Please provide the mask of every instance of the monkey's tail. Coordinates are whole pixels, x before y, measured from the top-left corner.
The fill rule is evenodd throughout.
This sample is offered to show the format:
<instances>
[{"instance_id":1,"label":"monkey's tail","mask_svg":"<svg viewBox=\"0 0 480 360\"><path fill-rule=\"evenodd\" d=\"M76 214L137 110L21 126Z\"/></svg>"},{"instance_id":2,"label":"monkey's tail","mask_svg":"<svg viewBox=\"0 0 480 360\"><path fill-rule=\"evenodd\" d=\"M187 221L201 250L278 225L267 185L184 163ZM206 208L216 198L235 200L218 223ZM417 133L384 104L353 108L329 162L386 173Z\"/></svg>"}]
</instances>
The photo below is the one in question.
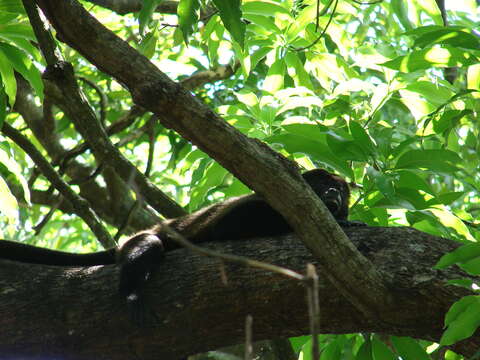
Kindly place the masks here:
<instances>
[{"instance_id":1,"label":"monkey's tail","mask_svg":"<svg viewBox=\"0 0 480 360\"><path fill-rule=\"evenodd\" d=\"M87 266L100 265L115 264L115 255L116 249L112 248L107 250L93 253L81 254L71 253L47 249L12 241L0 240L0 259L4 259L35 264L39 264L61 266Z\"/></svg>"}]
</instances>

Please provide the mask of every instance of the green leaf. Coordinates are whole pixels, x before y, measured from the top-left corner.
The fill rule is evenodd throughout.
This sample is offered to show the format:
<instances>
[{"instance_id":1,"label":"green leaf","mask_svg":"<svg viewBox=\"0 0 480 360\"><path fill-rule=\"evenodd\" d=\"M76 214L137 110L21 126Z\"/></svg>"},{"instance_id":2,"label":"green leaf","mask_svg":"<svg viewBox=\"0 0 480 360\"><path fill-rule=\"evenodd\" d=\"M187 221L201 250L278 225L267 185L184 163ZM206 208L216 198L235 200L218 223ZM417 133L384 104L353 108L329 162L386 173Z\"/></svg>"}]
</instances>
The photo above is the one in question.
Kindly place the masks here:
<instances>
[{"instance_id":1,"label":"green leaf","mask_svg":"<svg viewBox=\"0 0 480 360\"><path fill-rule=\"evenodd\" d=\"M435 44L450 45L456 47L471 49L478 49L480 46L480 39L472 34L457 29L447 28L440 28L440 29L426 33L417 38L414 43L414 46L424 48L431 45Z\"/></svg>"},{"instance_id":2,"label":"green leaf","mask_svg":"<svg viewBox=\"0 0 480 360\"><path fill-rule=\"evenodd\" d=\"M336 55L323 53L321 54L317 54L308 59L316 72L316 75L320 76L324 76L329 78L339 83L357 76L358 75L354 69L341 57Z\"/></svg>"},{"instance_id":3,"label":"green leaf","mask_svg":"<svg viewBox=\"0 0 480 360\"><path fill-rule=\"evenodd\" d=\"M22 14L26 14L22 3L21 0L1 0L0 3L0 13L4 12L8 12L18 14L18 13Z\"/></svg>"},{"instance_id":4,"label":"green leaf","mask_svg":"<svg viewBox=\"0 0 480 360\"><path fill-rule=\"evenodd\" d=\"M461 246L455 250L442 256L441 258L435 266L435 268L439 269L443 269L449 266L459 263L464 263L476 258L480 257L480 244L476 243L472 243L470 244L466 244Z\"/></svg>"},{"instance_id":5,"label":"green leaf","mask_svg":"<svg viewBox=\"0 0 480 360\"><path fill-rule=\"evenodd\" d=\"M447 328L440 341L440 345L445 346L451 345L459 341L470 337L480 325L480 298L477 296L466 296L452 305L445 318L445 324Z\"/></svg>"},{"instance_id":6,"label":"green leaf","mask_svg":"<svg viewBox=\"0 0 480 360\"><path fill-rule=\"evenodd\" d=\"M430 103L436 106L439 106L449 101L451 97L455 95L448 87L442 86L438 84L434 84L429 81L417 81L408 85L405 89L409 91L415 92L419 94Z\"/></svg>"},{"instance_id":7,"label":"green leaf","mask_svg":"<svg viewBox=\"0 0 480 360\"><path fill-rule=\"evenodd\" d=\"M414 72L420 70L425 70L434 67L465 67L477 63L479 60L470 53L470 52L451 47L446 46L444 47L436 47L423 50L413 51L409 54L404 56L400 56L392 60L385 62L379 65L404 72Z\"/></svg>"},{"instance_id":8,"label":"green leaf","mask_svg":"<svg viewBox=\"0 0 480 360\"><path fill-rule=\"evenodd\" d=\"M289 338L289 340L295 353L299 353L304 344L310 339L310 336L300 336L298 337L293 337Z\"/></svg>"},{"instance_id":9,"label":"green leaf","mask_svg":"<svg viewBox=\"0 0 480 360\"><path fill-rule=\"evenodd\" d=\"M7 97L4 90L3 86L0 86L0 129L1 129L5 120L7 113Z\"/></svg>"},{"instance_id":10,"label":"green leaf","mask_svg":"<svg viewBox=\"0 0 480 360\"><path fill-rule=\"evenodd\" d=\"M448 110L444 112L440 118L435 118L433 121L433 128L436 134L443 134L444 132L453 128L458 124L462 118L473 113L473 111L469 109L465 109L463 110Z\"/></svg>"},{"instance_id":11,"label":"green leaf","mask_svg":"<svg viewBox=\"0 0 480 360\"><path fill-rule=\"evenodd\" d=\"M450 205L461 197L465 195L465 192L449 192L442 194L438 195L434 198L428 201L429 206L438 205L436 204Z\"/></svg>"},{"instance_id":12,"label":"green leaf","mask_svg":"<svg viewBox=\"0 0 480 360\"><path fill-rule=\"evenodd\" d=\"M402 187L406 187L408 188L420 190L432 195L436 195L430 184L426 181L414 171L410 170L401 170L396 172L399 177L397 183L402 185Z\"/></svg>"},{"instance_id":13,"label":"green leaf","mask_svg":"<svg viewBox=\"0 0 480 360\"><path fill-rule=\"evenodd\" d=\"M0 43L0 49L6 56L16 71L20 73L25 79L27 79L32 86L35 90L37 96L43 101L43 83L40 72L34 65L30 59L20 50L8 44Z\"/></svg>"},{"instance_id":14,"label":"green leaf","mask_svg":"<svg viewBox=\"0 0 480 360\"><path fill-rule=\"evenodd\" d=\"M196 210L203 205L205 199L209 192L217 187L222 184L223 180L228 173L228 171L217 163L216 162L212 162L203 175L203 176L199 182L194 188L191 194L191 200L189 204L189 210Z\"/></svg>"},{"instance_id":15,"label":"green leaf","mask_svg":"<svg viewBox=\"0 0 480 360\"><path fill-rule=\"evenodd\" d=\"M467 73L467 88L470 89L480 90L480 64L476 64L469 67ZM480 97L480 95L477 93L475 97L477 98Z\"/></svg>"},{"instance_id":16,"label":"green leaf","mask_svg":"<svg viewBox=\"0 0 480 360\"><path fill-rule=\"evenodd\" d=\"M142 40L139 45L139 49L141 53L145 56L150 59L154 56L157 43L158 39L158 33L155 29L147 34Z\"/></svg>"},{"instance_id":17,"label":"green leaf","mask_svg":"<svg viewBox=\"0 0 480 360\"><path fill-rule=\"evenodd\" d=\"M14 107L13 106L15 102L16 92L17 86L14 74L14 70L12 65L8 58L4 53L0 47L0 71L1 79L3 83L5 91L8 97L10 106Z\"/></svg>"},{"instance_id":18,"label":"green leaf","mask_svg":"<svg viewBox=\"0 0 480 360\"><path fill-rule=\"evenodd\" d=\"M271 65L269 69L263 86L263 90L271 94L273 94L277 91L283 88L284 82L284 77L286 68L285 67L285 63L284 59L278 59Z\"/></svg>"},{"instance_id":19,"label":"green leaf","mask_svg":"<svg viewBox=\"0 0 480 360\"><path fill-rule=\"evenodd\" d=\"M30 25L23 23L10 23L0 26L0 37L3 37L11 39L23 39L35 42L36 38Z\"/></svg>"},{"instance_id":20,"label":"green leaf","mask_svg":"<svg viewBox=\"0 0 480 360\"><path fill-rule=\"evenodd\" d=\"M138 15L139 23L139 31L141 35L143 35L146 27L150 21L154 12L156 8L163 0L145 0L143 1L142 2L142 7Z\"/></svg>"},{"instance_id":21,"label":"green leaf","mask_svg":"<svg viewBox=\"0 0 480 360\"><path fill-rule=\"evenodd\" d=\"M340 346L339 341L335 340L331 342L322 350L320 360L337 360L341 359L341 350Z\"/></svg>"},{"instance_id":22,"label":"green leaf","mask_svg":"<svg viewBox=\"0 0 480 360\"><path fill-rule=\"evenodd\" d=\"M199 0L180 0L178 5L177 12L178 17L179 27L182 32L185 43L189 44L188 43L188 39L193 32L195 26L198 22L198 11L200 7L200 3Z\"/></svg>"},{"instance_id":23,"label":"green leaf","mask_svg":"<svg viewBox=\"0 0 480 360\"><path fill-rule=\"evenodd\" d=\"M410 150L401 155L396 164L395 168L400 169L425 169L435 171L450 173L457 171L458 169L457 165L463 161L455 152L448 150L441 150L431 149L429 150Z\"/></svg>"},{"instance_id":24,"label":"green leaf","mask_svg":"<svg viewBox=\"0 0 480 360\"><path fill-rule=\"evenodd\" d=\"M480 257L477 257L467 262L459 264L460 268L465 271L472 275L476 276L480 275Z\"/></svg>"},{"instance_id":25,"label":"green leaf","mask_svg":"<svg viewBox=\"0 0 480 360\"><path fill-rule=\"evenodd\" d=\"M397 199L409 201L408 202L413 205L414 209L419 210L426 209L429 207L429 203L425 201L424 195L420 193L417 189L407 188L399 185L396 189ZM400 182L396 184L401 184Z\"/></svg>"},{"instance_id":26,"label":"green leaf","mask_svg":"<svg viewBox=\"0 0 480 360\"><path fill-rule=\"evenodd\" d=\"M402 360L429 360L430 358L426 351L419 345L418 341L408 337L401 337L391 336L391 340Z\"/></svg>"},{"instance_id":27,"label":"green leaf","mask_svg":"<svg viewBox=\"0 0 480 360\"><path fill-rule=\"evenodd\" d=\"M240 45L243 50L244 46L244 43L246 27L245 23L242 20L242 12L240 8L241 2L240 0L212 0L219 11L223 23L235 41Z\"/></svg>"},{"instance_id":28,"label":"green leaf","mask_svg":"<svg viewBox=\"0 0 480 360\"><path fill-rule=\"evenodd\" d=\"M16 198L12 194L9 189L7 184L4 179L0 176L0 214L6 217L7 221L10 223L14 223L17 217L18 209L18 204Z\"/></svg>"},{"instance_id":29,"label":"green leaf","mask_svg":"<svg viewBox=\"0 0 480 360\"><path fill-rule=\"evenodd\" d=\"M326 164L335 169L340 173L349 177L353 178L353 172L347 162L333 154L324 142L311 140L306 137L290 134L284 134L280 135L277 135L264 139L268 144L278 143L283 145L286 151L292 154L297 153L302 153L312 157L312 159Z\"/></svg>"},{"instance_id":30,"label":"green leaf","mask_svg":"<svg viewBox=\"0 0 480 360\"><path fill-rule=\"evenodd\" d=\"M263 45L251 55L251 70L255 69L259 62L265 58L272 50L273 48L273 43L272 46L267 46Z\"/></svg>"},{"instance_id":31,"label":"green leaf","mask_svg":"<svg viewBox=\"0 0 480 360\"><path fill-rule=\"evenodd\" d=\"M452 229L458 234L465 239L471 241L476 240L472 236L468 228L462 220L446 208L442 207L433 207L428 210L434 215L436 219L440 221L444 226Z\"/></svg>"},{"instance_id":32,"label":"green leaf","mask_svg":"<svg viewBox=\"0 0 480 360\"><path fill-rule=\"evenodd\" d=\"M372 155L376 155L376 146L369 134L366 131L358 122L354 121L350 121L349 125L352 136L354 140L367 154Z\"/></svg>"},{"instance_id":33,"label":"green leaf","mask_svg":"<svg viewBox=\"0 0 480 360\"><path fill-rule=\"evenodd\" d=\"M338 156L346 160L361 161L368 161L368 155L364 151L354 140L348 139L338 134L333 132L329 132L327 136L327 142L330 149L334 153Z\"/></svg>"},{"instance_id":34,"label":"green leaf","mask_svg":"<svg viewBox=\"0 0 480 360\"><path fill-rule=\"evenodd\" d=\"M357 352L355 359L356 360L372 360L372 351L371 342L369 341L365 341L360 347Z\"/></svg>"},{"instance_id":35,"label":"green leaf","mask_svg":"<svg viewBox=\"0 0 480 360\"><path fill-rule=\"evenodd\" d=\"M392 10L397 17L404 28L405 30L409 30L413 28L408 17L408 2L401 0L392 0L390 4Z\"/></svg>"},{"instance_id":36,"label":"green leaf","mask_svg":"<svg viewBox=\"0 0 480 360\"><path fill-rule=\"evenodd\" d=\"M277 26L271 17L259 15L249 14L244 14L244 18L249 21L257 25L262 29L265 30L267 35L269 36L273 36L273 34L279 34L282 32L281 31Z\"/></svg>"},{"instance_id":37,"label":"green leaf","mask_svg":"<svg viewBox=\"0 0 480 360\"><path fill-rule=\"evenodd\" d=\"M27 180L25 178L22 173L22 170L18 163L11 157L9 156L7 152L0 148L0 163L4 165L9 173L13 174L18 181L21 185L23 190L24 197L27 204L30 204L30 191Z\"/></svg>"},{"instance_id":38,"label":"green leaf","mask_svg":"<svg viewBox=\"0 0 480 360\"><path fill-rule=\"evenodd\" d=\"M373 358L376 360L395 360L397 359L394 353L382 342L375 338L374 338L372 342L372 348Z\"/></svg>"},{"instance_id":39,"label":"green leaf","mask_svg":"<svg viewBox=\"0 0 480 360\"><path fill-rule=\"evenodd\" d=\"M280 4L272 1L249 1L242 4L241 8L244 13L268 16L274 17L278 14L286 14L290 16L289 10L284 7Z\"/></svg>"},{"instance_id":40,"label":"green leaf","mask_svg":"<svg viewBox=\"0 0 480 360\"><path fill-rule=\"evenodd\" d=\"M391 201L395 202L395 189L393 179L392 177L382 173L375 170L370 166L367 171L369 175L373 178L376 185L380 191L385 197Z\"/></svg>"}]
</instances>

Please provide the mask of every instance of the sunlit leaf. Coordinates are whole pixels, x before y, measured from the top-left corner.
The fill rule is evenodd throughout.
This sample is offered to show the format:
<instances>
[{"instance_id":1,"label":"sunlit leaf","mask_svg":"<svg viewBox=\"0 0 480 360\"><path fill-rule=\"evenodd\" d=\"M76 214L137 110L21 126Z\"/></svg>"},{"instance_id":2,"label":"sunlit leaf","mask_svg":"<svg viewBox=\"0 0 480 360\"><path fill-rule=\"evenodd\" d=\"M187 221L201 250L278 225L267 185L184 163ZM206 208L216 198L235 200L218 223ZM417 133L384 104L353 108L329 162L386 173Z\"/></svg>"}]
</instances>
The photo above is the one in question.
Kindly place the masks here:
<instances>
[{"instance_id":1,"label":"sunlit leaf","mask_svg":"<svg viewBox=\"0 0 480 360\"><path fill-rule=\"evenodd\" d=\"M283 59L278 59L273 63L268 72L264 83L263 90L269 93L274 93L283 87L284 81L285 69L286 71L285 62Z\"/></svg>"},{"instance_id":2,"label":"sunlit leaf","mask_svg":"<svg viewBox=\"0 0 480 360\"><path fill-rule=\"evenodd\" d=\"M16 219L18 211L18 204L16 198L12 194L7 184L4 179L0 176L0 213L7 219L9 223L14 223Z\"/></svg>"},{"instance_id":3,"label":"sunlit leaf","mask_svg":"<svg viewBox=\"0 0 480 360\"><path fill-rule=\"evenodd\" d=\"M405 30L409 30L413 27L408 17L408 2L401 0L391 0L390 5L392 10L398 18Z\"/></svg>"},{"instance_id":4,"label":"sunlit leaf","mask_svg":"<svg viewBox=\"0 0 480 360\"><path fill-rule=\"evenodd\" d=\"M394 59L381 64L386 67L404 72L411 72L428 69L432 67L453 67L457 66L464 67L471 65L478 62L478 59L468 52L455 48L446 46L444 47L436 47L423 50L413 51L409 54L404 56L400 56Z\"/></svg>"},{"instance_id":5,"label":"sunlit leaf","mask_svg":"<svg viewBox=\"0 0 480 360\"><path fill-rule=\"evenodd\" d=\"M467 85L468 89L474 89L478 91L472 95L475 96L473 97L480 98L480 64L476 64L471 66L470 66L467 71Z\"/></svg>"},{"instance_id":6,"label":"sunlit leaf","mask_svg":"<svg viewBox=\"0 0 480 360\"><path fill-rule=\"evenodd\" d=\"M243 48L244 47L245 31L246 27L244 22L242 20L242 12L240 6L242 1L238 0L231 0L227 1L221 0L212 0L220 13L220 16L226 28L232 36L235 41Z\"/></svg>"},{"instance_id":7,"label":"sunlit leaf","mask_svg":"<svg viewBox=\"0 0 480 360\"><path fill-rule=\"evenodd\" d=\"M279 3L272 1L249 1L243 3L241 7L242 11L249 14L254 14L275 17L276 14L283 14L290 15L289 11Z\"/></svg>"},{"instance_id":8,"label":"sunlit leaf","mask_svg":"<svg viewBox=\"0 0 480 360\"><path fill-rule=\"evenodd\" d=\"M423 48L435 44L441 44L470 49L476 49L480 47L480 39L477 37L467 32L449 28L442 28L437 30L426 33L416 39L414 43L414 46Z\"/></svg>"},{"instance_id":9,"label":"sunlit leaf","mask_svg":"<svg viewBox=\"0 0 480 360\"><path fill-rule=\"evenodd\" d=\"M0 47L0 70L1 80L3 83L5 89L5 93L7 94L9 101L10 107L15 103L16 91L17 87L15 78L14 74L14 70L12 65L8 58Z\"/></svg>"}]
</instances>

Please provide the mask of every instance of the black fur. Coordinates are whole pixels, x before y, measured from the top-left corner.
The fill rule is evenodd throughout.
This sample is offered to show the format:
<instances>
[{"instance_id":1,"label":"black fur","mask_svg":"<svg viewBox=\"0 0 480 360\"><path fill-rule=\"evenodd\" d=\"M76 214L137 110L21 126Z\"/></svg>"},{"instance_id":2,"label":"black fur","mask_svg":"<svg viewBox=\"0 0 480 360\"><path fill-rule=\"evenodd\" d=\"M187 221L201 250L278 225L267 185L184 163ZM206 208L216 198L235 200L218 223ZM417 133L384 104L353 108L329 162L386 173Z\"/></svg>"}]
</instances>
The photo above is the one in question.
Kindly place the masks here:
<instances>
[{"instance_id":1,"label":"black fur","mask_svg":"<svg viewBox=\"0 0 480 360\"><path fill-rule=\"evenodd\" d=\"M189 240L193 242L232 240L256 237L281 235L293 231L280 214L273 209L259 195L253 194L228 199L179 218L167 220L151 229L137 233L129 238L117 249L111 249L91 254L74 254L44 249L28 245L7 241L0 241L0 258L31 263L65 266L82 266L112 264L117 263L121 268L118 292L126 299L135 321L144 322L141 289L163 257L164 252L179 248L163 230L165 224L180 233ZM321 169L316 169L304 173L303 176L315 192L324 202L337 221L343 226L354 224L347 221L350 192L347 183L341 178Z\"/></svg>"}]
</instances>

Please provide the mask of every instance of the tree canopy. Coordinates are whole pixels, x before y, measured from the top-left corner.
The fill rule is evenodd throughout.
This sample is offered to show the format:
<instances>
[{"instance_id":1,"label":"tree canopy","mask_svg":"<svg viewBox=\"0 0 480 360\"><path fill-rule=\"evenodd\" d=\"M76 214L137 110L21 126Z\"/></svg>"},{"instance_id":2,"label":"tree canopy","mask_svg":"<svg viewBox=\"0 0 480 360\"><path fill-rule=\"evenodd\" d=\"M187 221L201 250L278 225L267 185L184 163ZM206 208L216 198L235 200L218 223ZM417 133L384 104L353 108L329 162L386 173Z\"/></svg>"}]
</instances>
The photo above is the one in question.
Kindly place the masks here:
<instances>
[{"instance_id":1,"label":"tree canopy","mask_svg":"<svg viewBox=\"0 0 480 360\"><path fill-rule=\"evenodd\" d=\"M475 352L455 345L473 335L480 323L480 305L475 278L480 273L479 216L480 160L480 65L479 2L472 0L381 1L331 0L187 0L103 1L0 0L0 237L70 252L90 252L113 246L120 238L158 223L160 219L180 216L221 200L255 190L285 216L318 261L319 273L366 318L382 308L392 322L398 315L390 312L396 296L385 283L378 264L358 242L359 253L317 202L308 200L309 190L295 173L294 162L302 169L325 168L344 177L352 185L351 219L368 223L369 229L349 230L349 237L365 236L371 227L409 227L457 242L463 246L444 245L443 251L457 250L442 257L440 249L432 249L427 267L456 274L441 280L459 288L439 302L438 310L456 301L448 313L435 320L439 330L444 317L445 331L430 334L366 327L367 331L386 334L346 334L341 329L360 329L352 325L343 327L327 314L333 335L322 334L319 343L322 359L460 359ZM311 359L311 337L291 338L294 350ZM307 325L299 331L278 331L283 336L304 333ZM392 251L390 261L402 267ZM308 312L297 303L294 312ZM404 243L415 248L415 239Z\"/></svg>"}]
</instances>

